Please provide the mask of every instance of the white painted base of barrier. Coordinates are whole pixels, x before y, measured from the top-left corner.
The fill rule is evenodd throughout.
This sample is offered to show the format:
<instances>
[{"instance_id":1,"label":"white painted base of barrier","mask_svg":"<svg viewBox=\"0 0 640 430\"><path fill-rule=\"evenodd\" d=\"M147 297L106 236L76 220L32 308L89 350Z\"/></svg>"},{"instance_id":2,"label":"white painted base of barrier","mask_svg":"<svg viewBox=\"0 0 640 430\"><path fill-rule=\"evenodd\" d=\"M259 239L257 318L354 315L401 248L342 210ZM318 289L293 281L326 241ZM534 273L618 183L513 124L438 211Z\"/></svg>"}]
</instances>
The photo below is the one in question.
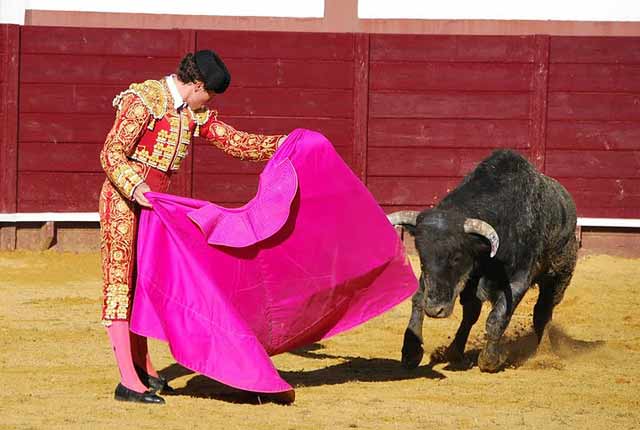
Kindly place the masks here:
<instances>
[{"instance_id":1,"label":"white painted base of barrier","mask_svg":"<svg viewBox=\"0 0 640 430\"><path fill-rule=\"evenodd\" d=\"M99 222L99 214L96 212L41 212L37 213L0 213L0 223L37 222L46 222L50 221L59 222ZM626 228L640 228L640 219L610 218L595 218L579 217L577 221L578 226L585 227L603 227Z\"/></svg>"}]
</instances>

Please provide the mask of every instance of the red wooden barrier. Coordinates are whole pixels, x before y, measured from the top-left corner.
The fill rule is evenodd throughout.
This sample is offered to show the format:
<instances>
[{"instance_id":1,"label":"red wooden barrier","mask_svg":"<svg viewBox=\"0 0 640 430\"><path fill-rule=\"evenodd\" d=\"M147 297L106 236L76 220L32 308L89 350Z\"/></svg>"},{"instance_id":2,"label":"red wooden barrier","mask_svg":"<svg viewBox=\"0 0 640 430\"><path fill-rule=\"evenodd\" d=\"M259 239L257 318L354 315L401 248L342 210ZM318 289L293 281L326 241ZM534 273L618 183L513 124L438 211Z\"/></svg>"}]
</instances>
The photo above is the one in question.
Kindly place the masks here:
<instances>
[{"instance_id":1,"label":"red wooden barrier","mask_svg":"<svg viewBox=\"0 0 640 430\"><path fill-rule=\"evenodd\" d=\"M640 217L640 110L640 38L602 38L552 37L550 53L549 99L547 145L547 173L561 181L569 190L576 200L579 214L583 216L606 217Z\"/></svg>"},{"instance_id":2,"label":"red wooden barrier","mask_svg":"<svg viewBox=\"0 0 640 430\"><path fill-rule=\"evenodd\" d=\"M431 207L483 158L496 148L513 147L527 155L532 156L536 133L531 130L542 115L535 100L542 92L537 88L545 83L538 78L544 52L540 52L540 43L537 37L495 37L400 35L371 35L371 58L368 167L367 178L369 187L380 203L388 210Z\"/></svg>"},{"instance_id":3,"label":"red wooden barrier","mask_svg":"<svg viewBox=\"0 0 640 430\"><path fill-rule=\"evenodd\" d=\"M104 177L97 156L115 116L111 103L115 95L126 88L132 82L159 78L173 71L182 55L193 48L192 32L116 29L35 27L21 27L20 72L20 118L17 210L21 212L36 211L96 211L99 191ZM189 195L191 183L187 162L185 180L177 179L172 186L173 192Z\"/></svg>"},{"instance_id":4,"label":"red wooden barrier","mask_svg":"<svg viewBox=\"0 0 640 430\"><path fill-rule=\"evenodd\" d=\"M96 211L99 188L104 178L97 156L113 120L112 98L131 82L160 77L173 71L184 52L207 48L217 50L228 65L233 76L230 89L211 103L222 119L241 130L265 133L286 133L299 126L323 132L387 210L428 207L433 205L494 148L515 148L546 172L560 180L573 193L581 216L640 218L640 38L522 36L459 36L155 30L37 27L0 26L2 37L0 45L0 153L0 212L31 211ZM199 139L173 183L172 192L229 205L243 204L254 195L261 164L239 162Z\"/></svg>"},{"instance_id":5,"label":"red wooden barrier","mask_svg":"<svg viewBox=\"0 0 640 430\"><path fill-rule=\"evenodd\" d=\"M0 212L16 212L17 157L18 107L18 65L20 40L19 27L15 25L0 25Z\"/></svg>"},{"instance_id":6,"label":"red wooden barrier","mask_svg":"<svg viewBox=\"0 0 640 430\"><path fill-rule=\"evenodd\" d=\"M355 118L356 108L362 110L365 89L360 86L363 73L362 63L367 52L367 41L352 34L259 32L234 31L197 31L197 49L214 49L225 60L232 76L232 84L225 94L212 102L212 107L220 111L220 118L238 129L245 131L273 134L287 133L298 127L318 130L327 136L355 171L362 170L362 160L354 158L354 154L365 154L362 148L365 134ZM232 206L244 204L257 190L257 176L263 165L250 165L220 153L218 149L206 144L202 138L193 148L194 158L193 196ZM356 135L361 149L358 153L353 145ZM365 115L360 116L366 121Z\"/></svg>"}]
</instances>

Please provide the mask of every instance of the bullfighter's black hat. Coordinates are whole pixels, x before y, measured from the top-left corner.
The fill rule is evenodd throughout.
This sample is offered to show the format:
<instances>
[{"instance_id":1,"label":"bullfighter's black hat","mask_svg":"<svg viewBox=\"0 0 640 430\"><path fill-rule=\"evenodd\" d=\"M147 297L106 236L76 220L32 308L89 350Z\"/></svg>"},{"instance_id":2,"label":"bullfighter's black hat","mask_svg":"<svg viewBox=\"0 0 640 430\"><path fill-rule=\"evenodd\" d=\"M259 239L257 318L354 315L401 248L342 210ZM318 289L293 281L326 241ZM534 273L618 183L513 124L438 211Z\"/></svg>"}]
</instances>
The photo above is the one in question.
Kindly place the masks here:
<instances>
[{"instance_id":1,"label":"bullfighter's black hat","mask_svg":"<svg viewBox=\"0 0 640 430\"><path fill-rule=\"evenodd\" d=\"M208 91L212 91L216 93L222 93L226 90L230 83L230 74L225 65L218 55L214 52L210 50L201 50L194 53L194 58L199 71L203 78L204 87Z\"/></svg>"}]
</instances>

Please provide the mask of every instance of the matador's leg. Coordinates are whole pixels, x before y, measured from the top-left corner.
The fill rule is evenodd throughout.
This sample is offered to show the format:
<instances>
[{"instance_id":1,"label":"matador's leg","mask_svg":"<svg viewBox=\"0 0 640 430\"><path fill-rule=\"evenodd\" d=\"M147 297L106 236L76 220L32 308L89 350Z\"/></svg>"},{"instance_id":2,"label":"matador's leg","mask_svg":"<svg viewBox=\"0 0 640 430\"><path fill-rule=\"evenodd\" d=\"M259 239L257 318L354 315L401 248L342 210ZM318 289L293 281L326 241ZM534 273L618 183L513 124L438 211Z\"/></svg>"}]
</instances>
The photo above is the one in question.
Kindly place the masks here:
<instances>
[{"instance_id":1,"label":"matador's leg","mask_svg":"<svg viewBox=\"0 0 640 430\"><path fill-rule=\"evenodd\" d=\"M101 241L101 250L103 277L103 304L102 319L107 329L120 373L122 385L131 390L142 393L149 389L142 383L135 370L131 346L131 335L129 329L129 320L133 291L133 273L135 262L136 214L133 204L122 197L110 182L106 181L102 189L100 199Z\"/></svg>"}]
</instances>

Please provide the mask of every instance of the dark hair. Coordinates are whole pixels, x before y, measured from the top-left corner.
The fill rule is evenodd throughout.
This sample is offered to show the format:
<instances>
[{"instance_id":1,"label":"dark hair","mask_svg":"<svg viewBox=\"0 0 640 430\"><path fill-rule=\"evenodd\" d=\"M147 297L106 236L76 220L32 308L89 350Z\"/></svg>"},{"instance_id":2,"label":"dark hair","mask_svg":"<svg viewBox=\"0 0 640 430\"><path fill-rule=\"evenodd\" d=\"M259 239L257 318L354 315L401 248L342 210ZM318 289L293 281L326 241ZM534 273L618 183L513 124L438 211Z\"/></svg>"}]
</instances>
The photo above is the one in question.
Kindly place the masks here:
<instances>
[{"instance_id":1,"label":"dark hair","mask_svg":"<svg viewBox=\"0 0 640 430\"><path fill-rule=\"evenodd\" d=\"M206 90L218 93L222 93L226 90L230 83L230 74L225 65L216 53L210 50L201 50L194 53L188 53L181 61L176 73L181 82L187 83L199 81L203 83Z\"/></svg>"}]
</instances>

